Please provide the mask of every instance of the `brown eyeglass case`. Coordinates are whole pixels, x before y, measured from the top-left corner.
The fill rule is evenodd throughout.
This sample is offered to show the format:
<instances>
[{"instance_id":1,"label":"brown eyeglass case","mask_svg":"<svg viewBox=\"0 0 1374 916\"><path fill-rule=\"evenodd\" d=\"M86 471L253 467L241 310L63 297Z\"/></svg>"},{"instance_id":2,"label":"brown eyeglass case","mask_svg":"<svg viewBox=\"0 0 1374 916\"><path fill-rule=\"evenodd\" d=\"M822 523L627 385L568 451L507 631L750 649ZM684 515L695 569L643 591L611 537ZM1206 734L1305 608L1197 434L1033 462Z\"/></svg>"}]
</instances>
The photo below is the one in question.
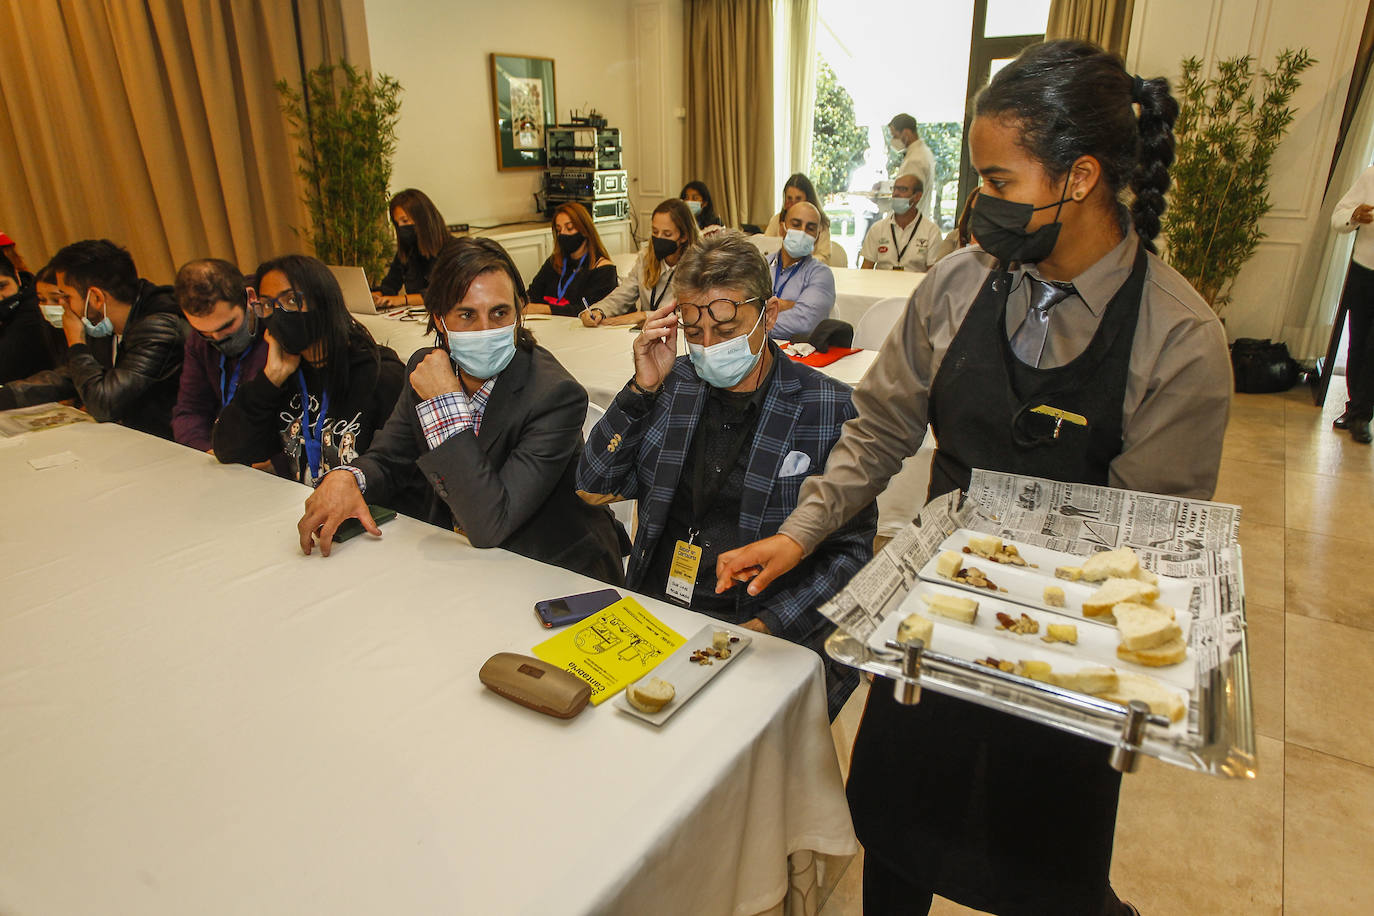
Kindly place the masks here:
<instances>
[{"instance_id":1,"label":"brown eyeglass case","mask_svg":"<svg viewBox=\"0 0 1374 916\"><path fill-rule=\"evenodd\" d=\"M578 678L539 659L515 653L503 652L494 655L484 663L479 673L482 683L499 695L541 713L564 719L575 717L587 705L591 694L590 686Z\"/></svg>"}]
</instances>

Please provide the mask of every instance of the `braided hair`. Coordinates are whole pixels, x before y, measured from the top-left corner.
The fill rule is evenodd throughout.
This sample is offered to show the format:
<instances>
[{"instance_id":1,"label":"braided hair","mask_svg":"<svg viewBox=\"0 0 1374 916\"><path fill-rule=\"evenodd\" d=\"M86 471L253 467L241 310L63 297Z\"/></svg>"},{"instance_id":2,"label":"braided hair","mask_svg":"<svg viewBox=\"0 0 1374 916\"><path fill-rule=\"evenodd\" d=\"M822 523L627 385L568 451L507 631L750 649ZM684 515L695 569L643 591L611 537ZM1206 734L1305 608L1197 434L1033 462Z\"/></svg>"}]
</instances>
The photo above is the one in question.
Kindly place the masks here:
<instances>
[{"instance_id":1,"label":"braided hair","mask_svg":"<svg viewBox=\"0 0 1374 916\"><path fill-rule=\"evenodd\" d=\"M999 117L1018 123L1021 146L1046 169L1052 179L1062 178L1080 156L1091 155L1100 163L1104 180L1115 196L1128 187L1133 197L1130 212L1136 231L1149 251L1157 251L1153 240L1159 234L1175 147L1173 128L1179 109L1165 78L1145 79L1129 74L1120 56L1085 41L1059 40L1032 45L998 73L976 98L975 115Z\"/></svg>"}]
</instances>

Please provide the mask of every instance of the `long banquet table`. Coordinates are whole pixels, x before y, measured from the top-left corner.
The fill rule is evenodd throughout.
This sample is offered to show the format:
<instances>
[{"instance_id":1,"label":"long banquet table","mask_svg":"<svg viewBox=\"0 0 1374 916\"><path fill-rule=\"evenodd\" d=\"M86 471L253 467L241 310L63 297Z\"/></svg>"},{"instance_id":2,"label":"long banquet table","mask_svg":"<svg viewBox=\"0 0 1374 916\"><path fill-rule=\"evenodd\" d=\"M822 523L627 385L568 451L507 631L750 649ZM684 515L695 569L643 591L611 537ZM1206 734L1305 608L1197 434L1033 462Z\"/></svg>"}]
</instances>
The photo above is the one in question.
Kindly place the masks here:
<instances>
[{"instance_id":1,"label":"long banquet table","mask_svg":"<svg viewBox=\"0 0 1374 916\"><path fill-rule=\"evenodd\" d=\"M591 402L605 409L625 384L633 371L631 347L635 330L624 327L585 328L578 319L558 316L530 316L528 324L539 343L549 349L578 381L586 388ZM924 504L934 439L928 438L918 455L908 458L902 469L878 498L880 535L891 536L906 526ZM379 342L392 347L404 360L422 346L433 345L433 338L425 334L423 321L403 321L379 315L359 315L359 319ZM876 359L876 351L859 351L819 370L849 385L856 385ZM869 271L865 273L892 273Z\"/></svg>"},{"instance_id":2,"label":"long banquet table","mask_svg":"<svg viewBox=\"0 0 1374 916\"><path fill-rule=\"evenodd\" d=\"M0 913L191 913L741 914L780 910L789 872L856 851L826 712L818 658L808 650L762 636L661 729L604 705L566 722L538 715L488 692L476 678L481 663L497 650L524 652L547 635L531 613L535 600L589 590L599 583L504 551L473 549L451 532L399 517L378 541L364 536L338 546L330 559L300 554L295 528L306 492L301 486L113 425L82 424L0 441L5 523L0 532ZM642 597L642 604L686 637L710 621L691 612ZM37 471L29 461L69 452L72 462Z\"/></svg>"}]
</instances>

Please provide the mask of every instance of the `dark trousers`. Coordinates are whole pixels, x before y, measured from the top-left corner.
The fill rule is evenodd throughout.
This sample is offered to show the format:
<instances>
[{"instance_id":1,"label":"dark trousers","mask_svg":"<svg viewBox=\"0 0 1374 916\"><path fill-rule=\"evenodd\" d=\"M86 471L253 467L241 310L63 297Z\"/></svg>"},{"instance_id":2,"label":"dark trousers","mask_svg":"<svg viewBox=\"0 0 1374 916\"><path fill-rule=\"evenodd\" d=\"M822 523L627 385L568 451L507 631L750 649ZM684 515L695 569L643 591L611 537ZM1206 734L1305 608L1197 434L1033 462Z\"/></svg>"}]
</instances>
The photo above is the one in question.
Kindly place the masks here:
<instances>
[{"instance_id":1,"label":"dark trousers","mask_svg":"<svg viewBox=\"0 0 1374 916\"><path fill-rule=\"evenodd\" d=\"M909 882L903 875L888 867L874 856L865 855L863 866L863 916L922 916L928 912L933 902L933 891L927 887L920 887ZM1108 885L1101 916L1131 916L1132 910L1118 898L1114 891ZM1044 913L1066 916L1052 901L1046 901Z\"/></svg>"},{"instance_id":2,"label":"dark trousers","mask_svg":"<svg viewBox=\"0 0 1374 916\"><path fill-rule=\"evenodd\" d=\"M1355 419L1369 421L1374 414L1374 333L1374 271L1352 261L1349 266L1342 302L1348 310L1349 324L1346 381L1348 393L1347 412Z\"/></svg>"}]
</instances>

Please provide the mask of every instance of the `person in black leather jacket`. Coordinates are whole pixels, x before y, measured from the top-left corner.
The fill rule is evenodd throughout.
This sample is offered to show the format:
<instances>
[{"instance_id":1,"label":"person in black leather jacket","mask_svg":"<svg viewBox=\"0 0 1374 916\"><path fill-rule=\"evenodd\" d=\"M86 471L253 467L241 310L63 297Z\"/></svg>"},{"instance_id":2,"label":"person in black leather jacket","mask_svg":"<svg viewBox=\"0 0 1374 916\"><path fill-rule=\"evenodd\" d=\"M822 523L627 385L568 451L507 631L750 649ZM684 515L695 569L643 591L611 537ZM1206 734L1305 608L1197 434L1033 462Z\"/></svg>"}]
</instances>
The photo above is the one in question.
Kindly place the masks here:
<instances>
[{"instance_id":1,"label":"person in black leather jacket","mask_svg":"<svg viewBox=\"0 0 1374 916\"><path fill-rule=\"evenodd\" d=\"M157 286L138 276L133 259L126 250L106 239L78 241L59 250L45 270L52 273L64 308L63 329L68 345L67 363L61 370L42 372L0 388L0 409L78 397L84 409L101 422L111 421L164 438L171 439L171 413L178 391L187 325L177 306L171 286Z\"/></svg>"}]
</instances>

